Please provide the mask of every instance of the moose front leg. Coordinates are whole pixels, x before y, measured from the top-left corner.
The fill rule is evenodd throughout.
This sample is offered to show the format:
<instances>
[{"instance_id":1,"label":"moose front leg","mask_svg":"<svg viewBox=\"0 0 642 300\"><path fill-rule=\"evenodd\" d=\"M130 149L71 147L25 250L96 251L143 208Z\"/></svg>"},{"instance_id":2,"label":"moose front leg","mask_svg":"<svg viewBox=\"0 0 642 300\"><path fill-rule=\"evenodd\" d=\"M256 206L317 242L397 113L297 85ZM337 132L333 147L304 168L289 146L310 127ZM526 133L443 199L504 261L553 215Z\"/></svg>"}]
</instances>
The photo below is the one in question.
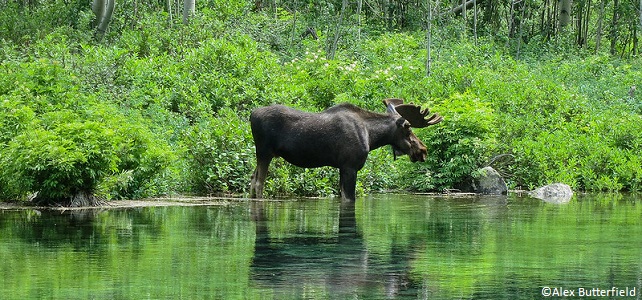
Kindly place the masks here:
<instances>
[{"instance_id":1,"label":"moose front leg","mask_svg":"<svg viewBox=\"0 0 642 300\"><path fill-rule=\"evenodd\" d=\"M250 198L263 198L263 192L269 166L272 158L257 159L257 166L251 178L250 194Z\"/></svg>"},{"instance_id":2,"label":"moose front leg","mask_svg":"<svg viewBox=\"0 0 642 300\"><path fill-rule=\"evenodd\" d=\"M340 168L340 188L341 192L342 200L347 201L354 202L356 198L355 192L356 186L357 170L350 168Z\"/></svg>"}]
</instances>

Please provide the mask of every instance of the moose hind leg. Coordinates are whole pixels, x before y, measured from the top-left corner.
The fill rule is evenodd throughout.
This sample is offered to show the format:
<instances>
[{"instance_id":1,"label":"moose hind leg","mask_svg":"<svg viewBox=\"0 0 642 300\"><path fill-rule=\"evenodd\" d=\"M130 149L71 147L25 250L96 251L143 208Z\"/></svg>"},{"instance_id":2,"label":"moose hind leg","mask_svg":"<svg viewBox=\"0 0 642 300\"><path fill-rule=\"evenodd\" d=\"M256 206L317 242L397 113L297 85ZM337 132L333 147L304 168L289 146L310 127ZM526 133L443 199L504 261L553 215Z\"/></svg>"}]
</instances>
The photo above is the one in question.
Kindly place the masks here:
<instances>
[{"instance_id":1,"label":"moose hind leg","mask_svg":"<svg viewBox=\"0 0 642 300\"><path fill-rule=\"evenodd\" d=\"M340 185L342 200L347 201L355 201L356 197L356 186L357 170L350 168L340 168Z\"/></svg>"},{"instance_id":2,"label":"moose hind leg","mask_svg":"<svg viewBox=\"0 0 642 300\"><path fill-rule=\"evenodd\" d=\"M250 194L250 198L263 198L263 192L267 174L270 162L271 162L271 158L266 159L257 159L257 166L253 174L251 179Z\"/></svg>"}]
</instances>

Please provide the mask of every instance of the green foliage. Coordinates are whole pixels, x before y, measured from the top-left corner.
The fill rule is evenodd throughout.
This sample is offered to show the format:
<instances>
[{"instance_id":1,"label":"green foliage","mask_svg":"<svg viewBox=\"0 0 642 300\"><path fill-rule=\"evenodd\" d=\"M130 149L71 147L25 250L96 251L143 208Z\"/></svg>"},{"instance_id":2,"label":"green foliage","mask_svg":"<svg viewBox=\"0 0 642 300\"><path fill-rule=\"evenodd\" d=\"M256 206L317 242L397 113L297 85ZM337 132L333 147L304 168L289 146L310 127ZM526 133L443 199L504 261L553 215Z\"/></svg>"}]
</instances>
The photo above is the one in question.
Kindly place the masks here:
<instances>
[{"instance_id":1,"label":"green foliage","mask_svg":"<svg viewBox=\"0 0 642 300\"><path fill-rule=\"evenodd\" d=\"M339 174L338 170L328 167L313 169L304 169L296 167L288 163L281 159L274 159L270 168L268 178L266 182L265 191L268 195L283 197L294 195L298 195L306 197L312 197L338 195L339 191Z\"/></svg>"},{"instance_id":2,"label":"green foliage","mask_svg":"<svg viewBox=\"0 0 642 300\"><path fill-rule=\"evenodd\" d=\"M256 107L277 103L315 112L345 101L373 111L385 112L381 99L398 96L446 116L442 124L414 131L428 146L427 163L413 165L404 158L394 161L388 148L373 151L358 178L358 193L396 189L431 191L458 187L497 154L511 154L514 159L506 169L511 187L531 188L558 180L581 190L640 190L642 182L638 155L642 141L642 96L632 88L642 75L642 65L636 60L617 59L607 55L570 51L559 43L531 42L544 48L524 44L519 60L509 55L514 49L505 47L508 43L488 37L470 38L463 24L447 24L434 30L430 76L425 68L427 55L424 31L386 32L396 21L411 27L412 16L389 23L367 16L360 28L349 26L357 21L347 17L335 59L328 59L326 51L334 36L340 2L324 6L295 2L295 11L279 7L250 12L252 2L199 1L196 15L186 27L175 11L150 3L140 3L135 11L129 2L116 14L102 45L93 42L89 7L57 1L26 7L11 1L1 4L0 24L19 24L0 32L0 145L4 163L0 168L0 192L4 198L21 198L37 191L58 199L88 189L106 198L144 197L168 193L237 194L246 192L255 161L247 115ZM330 168L303 170L276 159L271 166L265 193L269 196L324 196L338 193L338 172ZM311 25L317 29L319 40L300 37L300 32ZM73 21L58 26L55 21L73 16ZM311 18L320 14L328 18L321 21Z\"/></svg>"},{"instance_id":3,"label":"green foliage","mask_svg":"<svg viewBox=\"0 0 642 300\"><path fill-rule=\"evenodd\" d=\"M470 94L455 94L439 103L433 106L433 111L442 115L445 119L439 125L425 129L414 130L424 142L428 149L428 157L426 162L422 164L406 164L407 169L403 176L408 188L421 191L441 190L456 187L463 183L471 180L473 174L489 156L492 152L496 142L493 129L495 123L493 111L489 104Z\"/></svg>"},{"instance_id":4,"label":"green foliage","mask_svg":"<svg viewBox=\"0 0 642 300\"><path fill-rule=\"evenodd\" d=\"M127 181L112 190L106 188L102 197L130 197L135 194L144 195L140 188L165 168L170 157L166 147L139 120L123 115L115 106L97 102L95 98L79 92L76 77L58 63L44 60L34 62L5 64L2 71L5 82L12 82L12 86L4 85L5 89L0 93L2 141L3 146L0 152L2 184L0 194L8 198L21 198L30 193L36 193L39 201L47 203L66 202L79 193L94 194L104 179L122 172L130 172L131 176Z\"/></svg>"},{"instance_id":5,"label":"green foliage","mask_svg":"<svg viewBox=\"0 0 642 300\"><path fill-rule=\"evenodd\" d=\"M191 191L198 194L241 193L246 191L248 187L248 176L253 172L254 152L249 124L245 118L238 116L232 109L222 109L215 117L206 117L202 119L185 133L185 138L187 169L183 171L188 174L188 180Z\"/></svg>"},{"instance_id":6,"label":"green foliage","mask_svg":"<svg viewBox=\"0 0 642 300\"><path fill-rule=\"evenodd\" d=\"M28 45L33 42L36 42L50 33L60 28L65 28L68 33L71 28L83 27L78 21L83 20L79 16L81 10L89 8L85 6L83 1L74 1L72 4L62 0L54 0L52 1L42 1L42 3L32 3L28 1L21 3L18 1L5 1L0 4L0 40L7 40L19 45Z\"/></svg>"}]
</instances>

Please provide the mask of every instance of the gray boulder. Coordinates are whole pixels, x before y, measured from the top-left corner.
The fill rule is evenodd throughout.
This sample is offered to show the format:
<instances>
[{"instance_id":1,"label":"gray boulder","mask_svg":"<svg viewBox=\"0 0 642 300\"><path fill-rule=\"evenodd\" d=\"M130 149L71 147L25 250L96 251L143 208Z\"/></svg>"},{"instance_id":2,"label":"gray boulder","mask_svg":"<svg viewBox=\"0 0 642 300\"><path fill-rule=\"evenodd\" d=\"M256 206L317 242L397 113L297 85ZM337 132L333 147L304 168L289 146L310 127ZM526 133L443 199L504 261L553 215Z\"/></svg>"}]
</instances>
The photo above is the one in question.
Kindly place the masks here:
<instances>
[{"instance_id":1,"label":"gray boulder","mask_svg":"<svg viewBox=\"0 0 642 300\"><path fill-rule=\"evenodd\" d=\"M556 183L548 185L536 189L528 193L531 196L540 199L546 202L560 204L569 202L573 195L573 192L570 186L562 183Z\"/></svg>"},{"instance_id":2,"label":"gray boulder","mask_svg":"<svg viewBox=\"0 0 642 300\"><path fill-rule=\"evenodd\" d=\"M475 176L474 183L473 187L476 193L482 194L493 195L503 195L507 194L508 189L504 180L500 174L496 170L489 166L484 168L480 170L480 174Z\"/></svg>"}]
</instances>

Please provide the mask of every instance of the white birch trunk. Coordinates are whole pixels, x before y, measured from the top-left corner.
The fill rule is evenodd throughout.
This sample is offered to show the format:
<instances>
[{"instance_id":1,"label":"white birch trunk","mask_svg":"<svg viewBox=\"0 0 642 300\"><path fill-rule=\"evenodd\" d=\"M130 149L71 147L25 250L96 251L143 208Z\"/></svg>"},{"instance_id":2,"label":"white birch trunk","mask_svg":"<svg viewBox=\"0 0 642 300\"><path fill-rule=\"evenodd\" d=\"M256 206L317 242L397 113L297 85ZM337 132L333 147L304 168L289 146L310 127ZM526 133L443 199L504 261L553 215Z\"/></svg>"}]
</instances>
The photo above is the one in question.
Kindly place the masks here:
<instances>
[{"instance_id":1,"label":"white birch trunk","mask_svg":"<svg viewBox=\"0 0 642 300\"><path fill-rule=\"evenodd\" d=\"M189 19L194 15L195 11L195 0L186 0L184 1L183 18L183 23L186 25L190 24L189 23Z\"/></svg>"},{"instance_id":2,"label":"white birch trunk","mask_svg":"<svg viewBox=\"0 0 642 300\"><path fill-rule=\"evenodd\" d=\"M92 3L92 10L96 16L97 26L96 39L100 41L103 37L107 29L112 17L115 6L115 0L94 0Z\"/></svg>"}]
</instances>

